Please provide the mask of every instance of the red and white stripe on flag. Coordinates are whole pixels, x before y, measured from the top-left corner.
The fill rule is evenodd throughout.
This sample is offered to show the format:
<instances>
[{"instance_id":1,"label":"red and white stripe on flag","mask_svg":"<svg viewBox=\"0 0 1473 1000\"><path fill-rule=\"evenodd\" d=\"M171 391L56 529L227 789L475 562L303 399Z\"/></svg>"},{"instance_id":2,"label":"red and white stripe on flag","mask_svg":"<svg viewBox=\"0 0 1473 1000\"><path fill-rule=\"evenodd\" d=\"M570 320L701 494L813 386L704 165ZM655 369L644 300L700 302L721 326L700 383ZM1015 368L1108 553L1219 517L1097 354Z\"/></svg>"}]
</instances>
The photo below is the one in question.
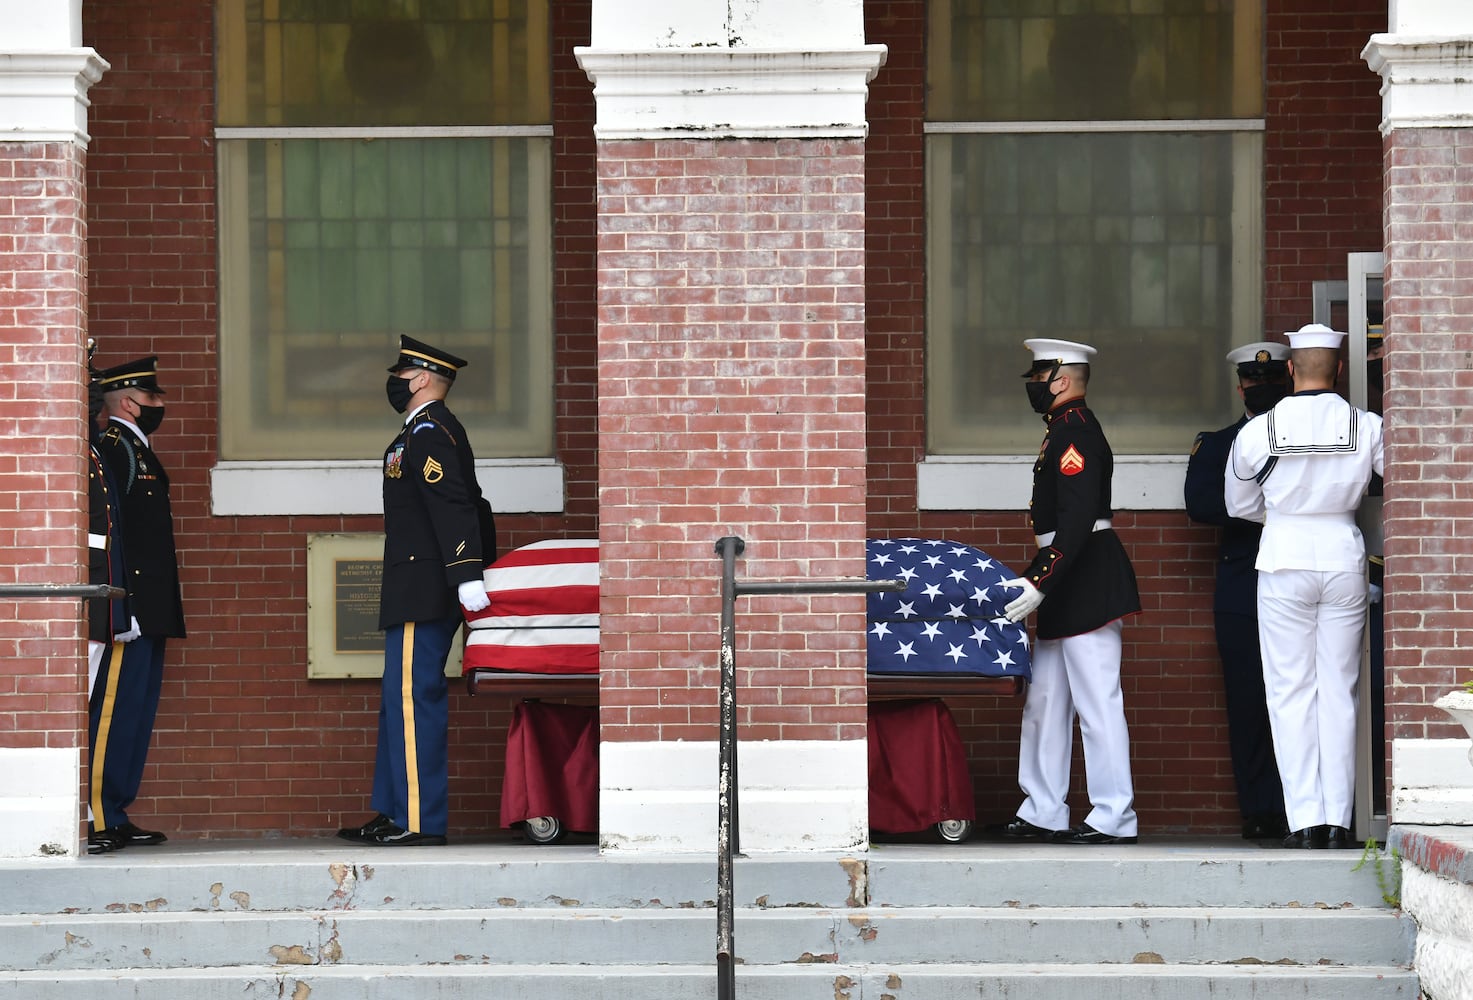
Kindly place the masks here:
<instances>
[{"instance_id":1,"label":"red and white stripe on flag","mask_svg":"<svg viewBox=\"0 0 1473 1000\"><path fill-rule=\"evenodd\" d=\"M596 538L540 541L510 551L484 570L484 581L491 604L482 611L464 613L470 628L465 645L463 673L476 669L557 674L598 673L599 554Z\"/></svg>"}]
</instances>

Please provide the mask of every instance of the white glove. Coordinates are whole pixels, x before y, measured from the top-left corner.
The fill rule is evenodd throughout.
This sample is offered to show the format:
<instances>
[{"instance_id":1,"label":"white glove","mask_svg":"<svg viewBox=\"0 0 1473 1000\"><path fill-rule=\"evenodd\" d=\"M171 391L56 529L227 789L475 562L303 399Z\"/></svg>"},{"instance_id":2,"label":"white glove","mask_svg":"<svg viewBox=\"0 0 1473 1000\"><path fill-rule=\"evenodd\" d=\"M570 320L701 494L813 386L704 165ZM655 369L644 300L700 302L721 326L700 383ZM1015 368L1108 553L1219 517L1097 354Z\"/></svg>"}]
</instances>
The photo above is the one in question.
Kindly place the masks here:
<instances>
[{"instance_id":1,"label":"white glove","mask_svg":"<svg viewBox=\"0 0 1473 1000\"><path fill-rule=\"evenodd\" d=\"M490 602L483 581L478 579L461 583L458 588L458 596L459 602L466 611L475 612L488 608Z\"/></svg>"},{"instance_id":2,"label":"white glove","mask_svg":"<svg viewBox=\"0 0 1473 1000\"><path fill-rule=\"evenodd\" d=\"M136 617L132 617L130 627L127 631L115 634L114 639L119 642L128 643L140 637L141 633L140 627Z\"/></svg>"},{"instance_id":3,"label":"white glove","mask_svg":"<svg viewBox=\"0 0 1473 1000\"><path fill-rule=\"evenodd\" d=\"M1383 590L1382 586L1374 584L1368 584L1368 601L1372 604L1376 604L1381 602L1383 598Z\"/></svg>"},{"instance_id":4,"label":"white glove","mask_svg":"<svg viewBox=\"0 0 1473 1000\"><path fill-rule=\"evenodd\" d=\"M1022 588L1022 594L1004 607L1004 616L1011 622L1016 624L1022 621L1042 604L1044 596L1027 578L1015 578L1002 581L1000 586Z\"/></svg>"}]
</instances>

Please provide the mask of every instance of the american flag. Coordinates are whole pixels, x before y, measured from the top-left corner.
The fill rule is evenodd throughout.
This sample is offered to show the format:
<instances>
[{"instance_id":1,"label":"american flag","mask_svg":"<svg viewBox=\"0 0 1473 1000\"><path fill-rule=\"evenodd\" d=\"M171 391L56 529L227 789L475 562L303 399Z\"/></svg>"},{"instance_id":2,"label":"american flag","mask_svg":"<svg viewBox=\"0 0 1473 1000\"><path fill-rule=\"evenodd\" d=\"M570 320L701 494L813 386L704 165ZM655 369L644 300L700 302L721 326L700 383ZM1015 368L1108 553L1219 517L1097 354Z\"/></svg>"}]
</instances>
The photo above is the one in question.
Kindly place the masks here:
<instances>
[{"instance_id":1,"label":"american flag","mask_svg":"<svg viewBox=\"0 0 1473 1000\"><path fill-rule=\"evenodd\" d=\"M1021 592L999 584L1018 575L980 549L944 539L899 538L867 541L867 574L870 579L907 579L905 592L877 593L868 595L868 672L877 674L1006 676L1030 678L1030 660L1026 628L1006 621L1002 609Z\"/></svg>"},{"instance_id":2,"label":"american flag","mask_svg":"<svg viewBox=\"0 0 1473 1000\"><path fill-rule=\"evenodd\" d=\"M554 674L594 674L598 673L599 568L597 539L545 540L512 550L487 567L483 577L491 605L480 612L464 612L470 629L466 640L463 667L465 674L477 669Z\"/></svg>"}]
</instances>

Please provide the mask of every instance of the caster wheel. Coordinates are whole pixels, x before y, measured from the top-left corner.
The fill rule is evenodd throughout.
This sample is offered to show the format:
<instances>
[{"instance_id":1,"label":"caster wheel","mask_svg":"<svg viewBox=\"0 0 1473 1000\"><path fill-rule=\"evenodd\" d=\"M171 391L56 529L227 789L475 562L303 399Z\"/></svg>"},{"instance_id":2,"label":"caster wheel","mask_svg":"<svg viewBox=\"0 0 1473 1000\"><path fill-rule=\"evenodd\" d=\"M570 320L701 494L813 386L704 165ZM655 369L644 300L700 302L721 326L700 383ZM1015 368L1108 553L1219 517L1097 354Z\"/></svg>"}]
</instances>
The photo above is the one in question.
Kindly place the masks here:
<instances>
[{"instance_id":1,"label":"caster wheel","mask_svg":"<svg viewBox=\"0 0 1473 1000\"><path fill-rule=\"evenodd\" d=\"M539 844L552 844L562 837L563 829L560 821L557 817L546 816L528 818L523 824L523 833L529 841Z\"/></svg>"},{"instance_id":2,"label":"caster wheel","mask_svg":"<svg viewBox=\"0 0 1473 1000\"><path fill-rule=\"evenodd\" d=\"M968 839L972 831L973 822L965 819L954 819L952 820L944 820L935 824L935 830L938 837L943 843L961 843Z\"/></svg>"}]
</instances>

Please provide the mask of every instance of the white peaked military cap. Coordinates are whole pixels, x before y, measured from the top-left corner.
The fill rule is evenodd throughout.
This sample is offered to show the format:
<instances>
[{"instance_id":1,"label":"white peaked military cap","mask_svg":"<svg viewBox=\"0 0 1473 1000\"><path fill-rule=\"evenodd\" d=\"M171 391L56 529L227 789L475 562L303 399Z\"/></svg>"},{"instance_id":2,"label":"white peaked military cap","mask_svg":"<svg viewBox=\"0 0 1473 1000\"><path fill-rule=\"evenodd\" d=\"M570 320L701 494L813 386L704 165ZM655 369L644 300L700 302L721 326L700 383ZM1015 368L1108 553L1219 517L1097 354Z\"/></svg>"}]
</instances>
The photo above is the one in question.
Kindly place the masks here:
<instances>
[{"instance_id":1,"label":"white peaked military cap","mask_svg":"<svg viewBox=\"0 0 1473 1000\"><path fill-rule=\"evenodd\" d=\"M1040 370L1046 370L1057 365L1080 364L1091 364L1091 357L1097 353L1096 348L1083 344L1064 340L1035 338L1026 340L1022 343L1033 355L1033 364L1028 372L1024 372L1024 378Z\"/></svg>"},{"instance_id":2,"label":"white peaked military cap","mask_svg":"<svg viewBox=\"0 0 1473 1000\"><path fill-rule=\"evenodd\" d=\"M1298 331L1286 333L1291 349L1327 348L1338 349L1347 334L1338 332L1323 324L1312 323L1301 327Z\"/></svg>"},{"instance_id":3,"label":"white peaked military cap","mask_svg":"<svg viewBox=\"0 0 1473 1000\"><path fill-rule=\"evenodd\" d=\"M1285 344L1265 341L1240 346L1227 353L1226 360L1234 366L1253 363L1262 364L1285 361L1290 357L1291 349Z\"/></svg>"}]
</instances>

